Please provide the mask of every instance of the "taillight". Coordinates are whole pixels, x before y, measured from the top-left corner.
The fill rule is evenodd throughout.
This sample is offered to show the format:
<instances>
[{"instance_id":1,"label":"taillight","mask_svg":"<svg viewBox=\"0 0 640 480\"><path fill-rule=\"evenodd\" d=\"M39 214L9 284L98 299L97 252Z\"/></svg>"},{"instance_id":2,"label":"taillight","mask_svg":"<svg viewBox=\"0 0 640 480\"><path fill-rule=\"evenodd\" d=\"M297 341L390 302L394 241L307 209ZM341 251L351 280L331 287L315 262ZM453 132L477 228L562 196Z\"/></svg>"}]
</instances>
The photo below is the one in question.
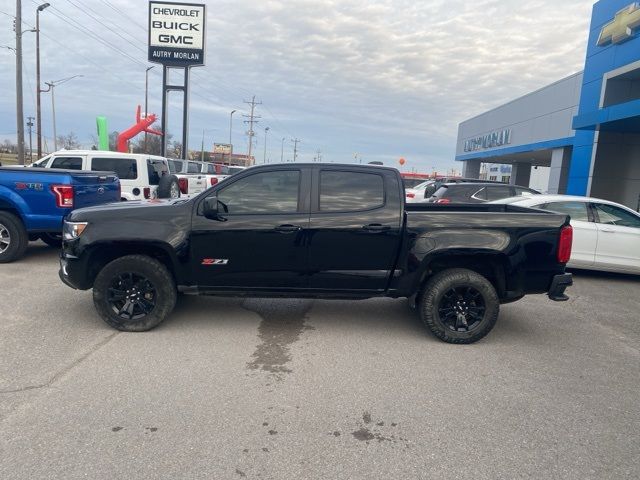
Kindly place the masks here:
<instances>
[{"instance_id":1,"label":"taillight","mask_svg":"<svg viewBox=\"0 0 640 480\"><path fill-rule=\"evenodd\" d=\"M180 190L182 194L188 194L188 179L186 178L180 178L178 181Z\"/></svg>"},{"instance_id":2,"label":"taillight","mask_svg":"<svg viewBox=\"0 0 640 480\"><path fill-rule=\"evenodd\" d=\"M406 193L406 197L409 198L415 198L415 194L413 193Z\"/></svg>"},{"instance_id":3,"label":"taillight","mask_svg":"<svg viewBox=\"0 0 640 480\"><path fill-rule=\"evenodd\" d=\"M143 194L145 199L150 199L151 197L151 191L150 187L144 187L143 190Z\"/></svg>"},{"instance_id":4,"label":"taillight","mask_svg":"<svg viewBox=\"0 0 640 480\"><path fill-rule=\"evenodd\" d=\"M218 183L218 179L219 178L214 177L210 178L210 185L213 186L217 184Z\"/></svg>"},{"instance_id":5,"label":"taillight","mask_svg":"<svg viewBox=\"0 0 640 480\"><path fill-rule=\"evenodd\" d=\"M568 225L561 228L559 240L557 254L557 259L559 263L567 263L570 259L572 248L573 230L572 226Z\"/></svg>"},{"instance_id":6,"label":"taillight","mask_svg":"<svg viewBox=\"0 0 640 480\"><path fill-rule=\"evenodd\" d=\"M56 206L60 208L73 208L74 202L74 191L72 186L68 185L53 185L50 187L56 198Z\"/></svg>"},{"instance_id":7,"label":"taillight","mask_svg":"<svg viewBox=\"0 0 640 480\"><path fill-rule=\"evenodd\" d=\"M450 200L446 198L443 198L436 200L435 203L442 204L449 204L450 202Z\"/></svg>"}]
</instances>

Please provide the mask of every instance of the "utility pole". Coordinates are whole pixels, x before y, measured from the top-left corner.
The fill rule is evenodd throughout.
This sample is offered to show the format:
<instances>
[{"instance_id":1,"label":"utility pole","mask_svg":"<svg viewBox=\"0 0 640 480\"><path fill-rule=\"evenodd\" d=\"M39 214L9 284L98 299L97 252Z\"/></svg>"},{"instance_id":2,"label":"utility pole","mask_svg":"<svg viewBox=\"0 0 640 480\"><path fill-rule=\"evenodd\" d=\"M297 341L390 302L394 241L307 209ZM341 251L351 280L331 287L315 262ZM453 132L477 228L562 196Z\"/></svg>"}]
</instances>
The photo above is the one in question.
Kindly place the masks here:
<instances>
[{"instance_id":1,"label":"utility pole","mask_svg":"<svg viewBox=\"0 0 640 480\"><path fill-rule=\"evenodd\" d=\"M37 158L42 158L42 136L41 129L42 131L41 108L41 94L43 91L41 87L40 60L40 29L39 18L40 12L49 7L49 2L39 5L36 11L36 74L37 78L36 80L37 86L36 111L37 123L36 127L37 135Z\"/></svg>"},{"instance_id":2,"label":"utility pole","mask_svg":"<svg viewBox=\"0 0 640 480\"><path fill-rule=\"evenodd\" d=\"M33 121L35 118L31 116L26 117L28 120L27 125L29 128L29 163L33 163L33 158L32 139L32 129L34 125Z\"/></svg>"},{"instance_id":3,"label":"utility pole","mask_svg":"<svg viewBox=\"0 0 640 480\"><path fill-rule=\"evenodd\" d=\"M285 137L283 137L281 143L281 163L283 163L283 159L284 147Z\"/></svg>"},{"instance_id":4,"label":"utility pole","mask_svg":"<svg viewBox=\"0 0 640 480\"><path fill-rule=\"evenodd\" d=\"M255 109L256 105L262 104L262 102L256 102L254 94L251 101L243 101L251 106L250 115L242 115L245 117L250 119L243 122L249 124L249 130L247 131L247 135L249 138L248 155L247 161L250 162L253 145L253 138L255 135L253 128L255 124L259 123L260 116L255 115Z\"/></svg>"},{"instance_id":5,"label":"utility pole","mask_svg":"<svg viewBox=\"0 0 640 480\"><path fill-rule=\"evenodd\" d=\"M301 141L300 139L296 138L295 139L291 139L291 140L294 144L294 156L293 161L296 162L297 160L297 146Z\"/></svg>"},{"instance_id":6,"label":"utility pole","mask_svg":"<svg viewBox=\"0 0 640 480\"><path fill-rule=\"evenodd\" d=\"M21 26L22 22L21 7L21 0L16 0L15 32L16 36L16 96L17 116L16 120L17 124L17 160L20 165L24 165L24 126L23 103L22 64L22 33Z\"/></svg>"},{"instance_id":7,"label":"utility pole","mask_svg":"<svg viewBox=\"0 0 640 480\"><path fill-rule=\"evenodd\" d=\"M317 162L321 162L322 158L321 150L319 149L318 148L316 158Z\"/></svg>"},{"instance_id":8,"label":"utility pole","mask_svg":"<svg viewBox=\"0 0 640 480\"><path fill-rule=\"evenodd\" d=\"M48 86L48 90L44 90L44 92L52 91L51 92L52 105L53 125L54 147L54 151L57 151L57 141L56 118L55 107L54 88L59 85L75 78L83 77L83 75L75 75L70 77L50 82L44 82Z\"/></svg>"}]
</instances>

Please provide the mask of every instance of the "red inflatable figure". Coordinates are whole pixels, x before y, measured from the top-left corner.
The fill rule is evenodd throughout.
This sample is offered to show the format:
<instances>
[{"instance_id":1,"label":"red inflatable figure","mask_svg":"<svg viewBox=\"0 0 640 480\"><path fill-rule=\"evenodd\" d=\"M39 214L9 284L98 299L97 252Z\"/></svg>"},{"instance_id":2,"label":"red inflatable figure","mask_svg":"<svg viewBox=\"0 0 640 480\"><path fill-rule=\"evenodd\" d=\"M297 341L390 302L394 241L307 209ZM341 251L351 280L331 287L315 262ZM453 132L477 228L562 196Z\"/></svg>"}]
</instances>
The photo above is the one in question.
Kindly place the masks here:
<instances>
[{"instance_id":1,"label":"red inflatable figure","mask_svg":"<svg viewBox=\"0 0 640 480\"><path fill-rule=\"evenodd\" d=\"M136 114L136 124L119 134L117 140L117 151L119 152L128 153L128 141L140 133L145 132L156 135L163 135L163 132L150 128L152 124L156 121L157 117L155 114L148 114L145 118L141 118L141 106L138 104Z\"/></svg>"}]
</instances>

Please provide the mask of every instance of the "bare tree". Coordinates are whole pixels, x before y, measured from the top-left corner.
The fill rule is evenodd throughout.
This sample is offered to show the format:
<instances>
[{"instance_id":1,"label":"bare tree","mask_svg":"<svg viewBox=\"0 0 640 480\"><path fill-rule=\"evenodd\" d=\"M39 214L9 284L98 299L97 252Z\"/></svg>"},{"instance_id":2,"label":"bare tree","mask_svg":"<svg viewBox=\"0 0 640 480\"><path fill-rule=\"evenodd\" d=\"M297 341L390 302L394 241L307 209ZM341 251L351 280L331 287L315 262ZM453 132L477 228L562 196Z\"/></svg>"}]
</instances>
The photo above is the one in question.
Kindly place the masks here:
<instances>
[{"instance_id":1,"label":"bare tree","mask_svg":"<svg viewBox=\"0 0 640 480\"><path fill-rule=\"evenodd\" d=\"M61 135L57 137L57 142L59 147L67 150L78 149L82 147L75 133L73 131L66 135Z\"/></svg>"}]
</instances>

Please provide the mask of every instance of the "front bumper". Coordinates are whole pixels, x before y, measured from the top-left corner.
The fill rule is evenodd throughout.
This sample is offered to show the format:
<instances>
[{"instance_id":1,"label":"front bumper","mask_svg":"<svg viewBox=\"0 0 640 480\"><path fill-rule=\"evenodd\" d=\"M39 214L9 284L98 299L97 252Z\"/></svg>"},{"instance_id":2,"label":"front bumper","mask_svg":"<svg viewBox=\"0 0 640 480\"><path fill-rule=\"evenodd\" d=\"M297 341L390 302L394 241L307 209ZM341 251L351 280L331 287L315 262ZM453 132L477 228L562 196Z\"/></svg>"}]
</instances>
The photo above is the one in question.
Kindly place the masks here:
<instances>
[{"instance_id":1,"label":"front bumper","mask_svg":"<svg viewBox=\"0 0 640 480\"><path fill-rule=\"evenodd\" d=\"M564 292L567 287L573 285L572 274L568 273L557 275L554 276L550 287L548 293L549 299L556 301L567 301L569 298Z\"/></svg>"},{"instance_id":2,"label":"front bumper","mask_svg":"<svg viewBox=\"0 0 640 480\"><path fill-rule=\"evenodd\" d=\"M63 251L60 256L60 261L59 276L63 283L74 289L83 290L91 288L90 283L87 278L87 272L88 272L86 263L79 258L67 255Z\"/></svg>"}]
</instances>

